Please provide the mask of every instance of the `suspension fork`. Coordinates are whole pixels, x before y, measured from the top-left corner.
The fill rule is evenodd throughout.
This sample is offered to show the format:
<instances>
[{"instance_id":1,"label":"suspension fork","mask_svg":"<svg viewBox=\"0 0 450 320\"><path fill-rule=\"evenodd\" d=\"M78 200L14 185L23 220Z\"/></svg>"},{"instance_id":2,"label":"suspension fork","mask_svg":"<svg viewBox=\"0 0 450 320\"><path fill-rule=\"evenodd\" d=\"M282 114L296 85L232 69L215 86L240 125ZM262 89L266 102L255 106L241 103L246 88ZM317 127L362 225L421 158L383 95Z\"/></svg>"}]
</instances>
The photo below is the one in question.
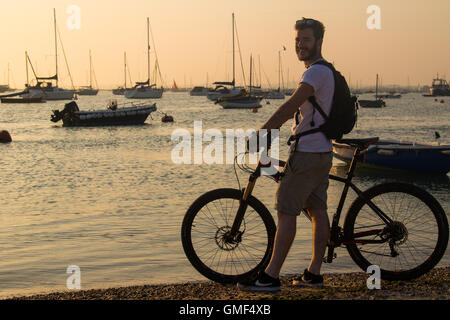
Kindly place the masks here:
<instances>
[{"instance_id":1,"label":"suspension fork","mask_svg":"<svg viewBox=\"0 0 450 320\"><path fill-rule=\"evenodd\" d=\"M242 223L246 210L248 206L248 200L251 195L257 180L261 176L260 168L259 164L254 173L251 174L246 188L243 190L242 197L240 200L240 204L235 217L232 227L230 231L230 236L233 237L237 235Z\"/></svg>"}]
</instances>

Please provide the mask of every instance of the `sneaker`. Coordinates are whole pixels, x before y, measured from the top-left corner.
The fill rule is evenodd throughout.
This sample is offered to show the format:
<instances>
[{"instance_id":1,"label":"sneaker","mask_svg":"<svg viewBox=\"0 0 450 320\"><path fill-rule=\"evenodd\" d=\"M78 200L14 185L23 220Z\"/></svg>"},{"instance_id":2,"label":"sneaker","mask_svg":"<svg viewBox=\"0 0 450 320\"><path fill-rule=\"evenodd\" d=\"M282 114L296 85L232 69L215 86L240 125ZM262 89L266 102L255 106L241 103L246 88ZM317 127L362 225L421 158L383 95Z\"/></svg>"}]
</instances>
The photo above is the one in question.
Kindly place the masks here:
<instances>
[{"instance_id":1,"label":"sneaker","mask_svg":"<svg viewBox=\"0 0 450 320\"><path fill-rule=\"evenodd\" d=\"M246 291L272 291L272 292L280 290L280 282L279 278L274 278L268 275L264 271L260 271L256 278L246 281L239 282L237 285L238 289Z\"/></svg>"},{"instance_id":2,"label":"sneaker","mask_svg":"<svg viewBox=\"0 0 450 320\"><path fill-rule=\"evenodd\" d=\"M323 276L313 274L306 269L305 268L304 274L295 278L294 277L293 284L295 286L316 287L323 287Z\"/></svg>"}]
</instances>

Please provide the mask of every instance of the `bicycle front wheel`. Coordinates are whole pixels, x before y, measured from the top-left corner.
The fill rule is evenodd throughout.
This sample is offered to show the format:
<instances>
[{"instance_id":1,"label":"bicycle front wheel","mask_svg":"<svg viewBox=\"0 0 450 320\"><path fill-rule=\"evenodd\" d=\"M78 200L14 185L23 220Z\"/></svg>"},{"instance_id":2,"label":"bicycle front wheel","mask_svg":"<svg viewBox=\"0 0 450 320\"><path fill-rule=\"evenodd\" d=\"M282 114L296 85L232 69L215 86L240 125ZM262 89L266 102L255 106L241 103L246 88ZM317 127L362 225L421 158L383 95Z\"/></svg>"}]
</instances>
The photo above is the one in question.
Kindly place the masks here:
<instances>
[{"instance_id":1,"label":"bicycle front wheel","mask_svg":"<svg viewBox=\"0 0 450 320\"><path fill-rule=\"evenodd\" d=\"M257 271L266 267L270 259L272 251L276 228L272 217L269 211L259 200L252 196L247 200L248 204L239 232L239 237L233 241L229 241L226 236L231 228L241 200L241 191L234 189L217 189L204 194L191 205L186 214L182 224L181 237L184 250L187 257L196 270L209 279L221 283L235 283L248 277Z\"/></svg>"},{"instance_id":2,"label":"bicycle front wheel","mask_svg":"<svg viewBox=\"0 0 450 320\"><path fill-rule=\"evenodd\" d=\"M364 192L364 197L369 199L391 219L393 223L384 223L363 198L358 197L351 206L346 217L344 228L345 243L352 259L365 271L371 265L376 265L380 267L382 280L408 280L416 278L431 270L440 260L446 251L449 235L448 222L444 210L433 196L424 190L413 185L400 183L385 183L371 188Z\"/></svg>"}]
</instances>

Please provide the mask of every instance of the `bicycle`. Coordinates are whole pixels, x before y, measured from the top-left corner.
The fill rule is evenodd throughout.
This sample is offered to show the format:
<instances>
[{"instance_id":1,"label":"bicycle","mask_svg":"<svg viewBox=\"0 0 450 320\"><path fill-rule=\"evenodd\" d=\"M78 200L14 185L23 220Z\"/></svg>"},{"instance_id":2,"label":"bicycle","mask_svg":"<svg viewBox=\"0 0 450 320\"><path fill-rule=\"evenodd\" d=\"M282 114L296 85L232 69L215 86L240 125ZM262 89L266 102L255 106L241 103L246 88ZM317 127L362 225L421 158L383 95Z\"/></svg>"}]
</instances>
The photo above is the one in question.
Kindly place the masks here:
<instances>
[{"instance_id":1,"label":"bicycle","mask_svg":"<svg viewBox=\"0 0 450 320\"><path fill-rule=\"evenodd\" d=\"M440 260L446 251L449 235L449 227L445 212L437 200L425 190L411 184L401 183L383 183L362 191L352 182L357 163L370 145L378 142L378 138L369 139L341 139L339 143L345 143L355 148L346 178L330 174L328 178L345 184L333 219L324 262L330 263L337 257L333 250L338 247L345 246L352 260L365 272L370 265L379 265L383 280L409 280L419 277L433 268ZM271 214L264 204L252 195L256 181L261 175L261 168L267 166L259 162L255 170L243 166L239 168L250 173L248 184L244 189L218 189L207 192L194 201L187 211L183 220L181 232L182 243L186 256L195 269L208 279L221 283L235 283L248 278L258 271L266 267L271 257L275 237L276 227ZM341 215L349 188L356 192L357 197L347 211L343 227L339 225ZM278 170L271 178L277 181L283 176ZM279 160L279 167L286 167L286 162Z\"/></svg>"}]
</instances>

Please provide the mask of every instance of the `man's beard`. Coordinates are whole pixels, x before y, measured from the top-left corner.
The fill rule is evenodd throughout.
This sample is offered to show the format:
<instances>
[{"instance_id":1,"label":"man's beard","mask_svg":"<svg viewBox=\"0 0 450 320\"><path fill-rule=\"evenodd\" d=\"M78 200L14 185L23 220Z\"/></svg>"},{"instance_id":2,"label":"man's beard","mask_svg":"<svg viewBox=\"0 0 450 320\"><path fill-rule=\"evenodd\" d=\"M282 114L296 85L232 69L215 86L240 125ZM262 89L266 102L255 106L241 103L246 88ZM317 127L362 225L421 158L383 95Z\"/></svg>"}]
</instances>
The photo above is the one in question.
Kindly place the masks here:
<instances>
[{"instance_id":1,"label":"man's beard","mask_svg":"<svg viewBox=\"0 0 450 320\"><path fill-rule=\"evenodd\" d=\"M299 60L302 61L306 61L310 60L314 57L316 56L317 50L316 46L314 45L311 49L307 49L307 50L309 53L309 54L305 56L300 56L302 55L300 53L299 55ZM299 50L299 54L300 52L301 53L302 50Z\"/></svg>"}]
</instances>

